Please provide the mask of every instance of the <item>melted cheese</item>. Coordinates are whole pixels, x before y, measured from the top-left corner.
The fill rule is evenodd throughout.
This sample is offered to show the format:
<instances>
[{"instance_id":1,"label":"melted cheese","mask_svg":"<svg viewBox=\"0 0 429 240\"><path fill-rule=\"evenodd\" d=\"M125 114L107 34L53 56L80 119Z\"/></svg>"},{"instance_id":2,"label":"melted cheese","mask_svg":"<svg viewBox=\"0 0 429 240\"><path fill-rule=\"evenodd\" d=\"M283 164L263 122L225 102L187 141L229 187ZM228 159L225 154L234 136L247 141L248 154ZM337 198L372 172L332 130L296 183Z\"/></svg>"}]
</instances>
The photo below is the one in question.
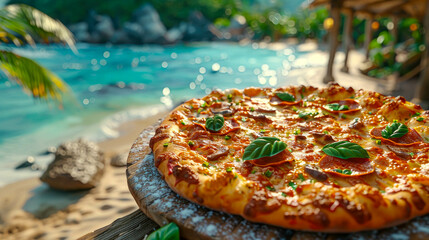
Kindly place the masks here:
<instances>
[{"instance_id":1,"label":"melted cheese","mask_svg":"<svg viewBox=\"0 0 429 240\"><path fill-rule=\"evenodd\" d=\"M413 115L423 111L419 107L401 98L387 97L377 93L362 91L357 91L336 86L330 88L317 91L313 88L306 91L301 88L294 87L278 89L249 89L241 91L235 89L224 92L216 91L202 99L193 99L184 104L182 110L178 110L175 121L184 135L182 145L189 141L195 124L203 126L207 117L212 116L211 109L216 105L222 109L226 107L229 111L225 119L235 118L240 125L240 130L227 133L228 139L224 135L212 134L205 140L195 139L197 145L188 148L195 153L188 156L186 164L198 167L198 173L203 178L207 178L215 184L221 182L228 185L227 179L237 179L244 184L238 185L244 189L247 183L265 188L276 194L297 194L296 187L316 182L315 178L304 171L305 165L311 165L319 168L318 163L323 154L321 150L327 140L341 141L345 140L357 143L369 152L371 163L376 170L358 178L349 178L344 176L327 173L329 177L323 184L333 186L349 187L359 183L371 186L384 192L387 187L392 187L397 181L395 176L411 174L421 174L428 178L427 169L412 168L402 159L389 149L388 145L382 145L370 137L369 132L375 127L386 125L396 119L414 128L427 141L429 137L429 127L423 122L418 122ZM273 166L259 167L243 161L242 156L245 148L255 139L264 136L271 136L279 138L288 145L287 149L292 153L295 161ZM322 106L336 100L341 100L346 98L354 98L360 105L359 111L348 113L327 112ZM279 91L292 93L300 102L292 105L282 105L274 104L269 100ZM415 154L407 161L424 166L428 164L428 148ZM213 161L209 161L208 155L226 147L229 153ZM184 125L179 122L186 118L188 122ZM322 136L319 140L316 136Z\"/></svg>"}]
</instances>

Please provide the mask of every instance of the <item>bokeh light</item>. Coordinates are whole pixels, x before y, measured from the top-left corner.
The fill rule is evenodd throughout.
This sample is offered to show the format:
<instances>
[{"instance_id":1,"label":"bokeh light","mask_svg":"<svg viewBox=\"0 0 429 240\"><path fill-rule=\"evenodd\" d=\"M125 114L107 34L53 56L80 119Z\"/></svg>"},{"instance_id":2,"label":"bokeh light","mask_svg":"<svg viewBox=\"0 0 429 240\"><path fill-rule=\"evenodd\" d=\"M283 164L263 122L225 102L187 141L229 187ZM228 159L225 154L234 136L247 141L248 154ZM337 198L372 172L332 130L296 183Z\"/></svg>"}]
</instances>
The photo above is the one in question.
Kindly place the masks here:
<instances>
[{"instance_id":1,"label":"bokeh light","mask_svg":"<svg viewBox=\"0 0 429 240\"><path fill-rule=\"evenodd\" d=\"M334 22L333 18L326 18L323 23L324 29L329 30L333 27L334 23Z\"/></svg>"}]
</instances>

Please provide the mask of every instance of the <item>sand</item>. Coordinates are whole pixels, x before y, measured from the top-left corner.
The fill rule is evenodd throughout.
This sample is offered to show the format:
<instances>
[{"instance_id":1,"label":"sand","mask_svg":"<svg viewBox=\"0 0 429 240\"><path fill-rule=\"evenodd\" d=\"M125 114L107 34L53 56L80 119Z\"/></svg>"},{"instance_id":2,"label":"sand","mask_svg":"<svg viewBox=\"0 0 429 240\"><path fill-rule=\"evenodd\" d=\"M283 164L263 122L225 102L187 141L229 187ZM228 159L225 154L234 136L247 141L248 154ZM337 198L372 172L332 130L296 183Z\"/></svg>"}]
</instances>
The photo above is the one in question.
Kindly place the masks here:
<instances>
[{"instance_id":1,"label":"sand","mask_svg":"<svg viewBox=\"0 0 429 240\"><path fill-rule=\"evenodd\" d=\"M0 188L0 239L75 239L105 226L117 219L135 211L138 207L128 189L125 172L127 167L112 167L107 160L105 172L100 184L95 188L88 191L67 193L50 189L37 178L28 179L13 183ZM147 119L128 122L117 128L121 133L120 137L99 143L100 148L104 151L108 160L116 154L127 153L140 132L146 127L155 123L167 113L164 112Z\"/></svg>"}]
</instances>

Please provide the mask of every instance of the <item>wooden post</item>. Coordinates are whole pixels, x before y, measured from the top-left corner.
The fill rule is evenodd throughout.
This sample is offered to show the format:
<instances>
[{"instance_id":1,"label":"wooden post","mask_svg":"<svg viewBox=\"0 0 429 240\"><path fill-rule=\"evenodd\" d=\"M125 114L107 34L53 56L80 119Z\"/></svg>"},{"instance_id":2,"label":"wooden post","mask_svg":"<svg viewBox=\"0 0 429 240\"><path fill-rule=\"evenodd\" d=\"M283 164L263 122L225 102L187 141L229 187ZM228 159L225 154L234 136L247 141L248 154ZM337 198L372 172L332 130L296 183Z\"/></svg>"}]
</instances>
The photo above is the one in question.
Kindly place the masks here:
<instances>
[{"instance_id":1,"label":"wooden post","mask_svg":"<svg viewBox=\"0 0 429 240\"><path fill-rule=\"evenodd\" d=\"M391 31L390 30L392 37L393 35L393 40L391 44L392 44L393 48L397 43L398 39L398 30L399 18L396 16L395 15L392 19L393 27Z\"/></svg>"},{"instance_id":2,"label":"wooden post","mask_svg":"<svg viewBox=\"0 0 429 240\"><path fill-rule=\"evenodd\" d=\"M420 81L418 89L417 87L417 92L416 97L420 102L424 102L429 103L429 0L427 0L426 3L426 12L423 23L424 27L425 49L422 56L421 61L421 66L422 72L420 76Z\"/></svg>"},{"instance_id":3,"label":"wooden post","mask_svg":"<svg viewBox=\"0 0 429 240\"><path fill-rule=\"evenodd\" d=\"M345 54L344 65L341 69L342 72L344 72L348 73L349 71L348 63L349 51L351 50L353 41L352 32L353 24L354 12L355 11L351 10L347 13L347 15L346 24L345 22L343 37Z\"/></svg>"},{"instance_id":4,"label":"wooden post","mask_svg":"<svg viewBox=\"0 0 429 240\"><path fill-rule=\"evenodd\" d=\"M366 56L365 60L368 60L369 58L370 48L369 50L370 43L372 39L372 26L373 18L374 17L370 16L366 19L365 28L365 41L364 46L366 53L365 57Z\"/></svg>"},{"instance_id":5,"label":"wooden post","mask_svg":"<svg viewBox=\"0 0 429 240\"><path fill-rule=\"evenodd\" d=\"M325 83L334 82L335 80L333 76L333 68L334 60L338 44L338 39L340 23L340 9L342 4L342 0L331 0L331 16L333 19L333 25L331 29L330 38L330 50L328 63L326 76L323 79L323 83Z\"/></svg>"},{"instance_id":6,"label":"wooden post","mask_svg":"<svg viewBox=\"0 0 429 240\"><path fill-rule=\"evenodd\" d=\"M390 31L391 34L393 38L392 42L389 44L391 48L390 53L390 60L391 62L395 62L396 56L395 46L396 46L398 39L398 30L399 18L396 16L395 15L392 19L393 27ZM399 77L399 74L398 75Z\"/></svg>"}]
</instances>

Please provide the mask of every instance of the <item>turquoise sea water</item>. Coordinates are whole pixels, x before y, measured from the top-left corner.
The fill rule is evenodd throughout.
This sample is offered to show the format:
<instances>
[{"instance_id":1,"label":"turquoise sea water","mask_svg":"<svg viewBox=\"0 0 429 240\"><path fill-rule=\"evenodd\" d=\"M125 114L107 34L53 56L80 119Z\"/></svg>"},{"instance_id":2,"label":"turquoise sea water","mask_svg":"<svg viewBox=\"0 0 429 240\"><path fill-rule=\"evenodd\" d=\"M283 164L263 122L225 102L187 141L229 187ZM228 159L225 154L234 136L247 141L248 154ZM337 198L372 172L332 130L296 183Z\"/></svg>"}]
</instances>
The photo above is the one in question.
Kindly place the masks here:
<instances>
[{"instance_id":1,"label":"turquoise sea water","mask_svg":"<svg viewBox=\"0 0 429 240\"><path fill-rule=\"evenodd\" d=\"M288 76L291 70L309 67L322 66L326 63L325 59L314 59L307 57L308 52L299 51L293 46L272 51L261 44L242 45L226 43L201 43L201 44L166 46L114 46L79 44L77 54L66 48L58 46L39 46L35 48L24 48L14 49L17 53L34 59L51 70L65 80L73 90L74 98L64 100L64 110L59 109L53 104L36 101L24 93L18 85L7 80L6 76L0 74L0 185L31 175L40 175L27 170L13 171L14 167L28 156L34 156L42 166L51 160L53 156L39 156L50 146L55 146L62 141L83 136L98 141L119 135L115 129L119 124L134 119L147 117L189 98L203 96L215 88L242 88L250 86L277 86L281 84L298 84L297 79Z\"/></svg>"}]
</instances>

